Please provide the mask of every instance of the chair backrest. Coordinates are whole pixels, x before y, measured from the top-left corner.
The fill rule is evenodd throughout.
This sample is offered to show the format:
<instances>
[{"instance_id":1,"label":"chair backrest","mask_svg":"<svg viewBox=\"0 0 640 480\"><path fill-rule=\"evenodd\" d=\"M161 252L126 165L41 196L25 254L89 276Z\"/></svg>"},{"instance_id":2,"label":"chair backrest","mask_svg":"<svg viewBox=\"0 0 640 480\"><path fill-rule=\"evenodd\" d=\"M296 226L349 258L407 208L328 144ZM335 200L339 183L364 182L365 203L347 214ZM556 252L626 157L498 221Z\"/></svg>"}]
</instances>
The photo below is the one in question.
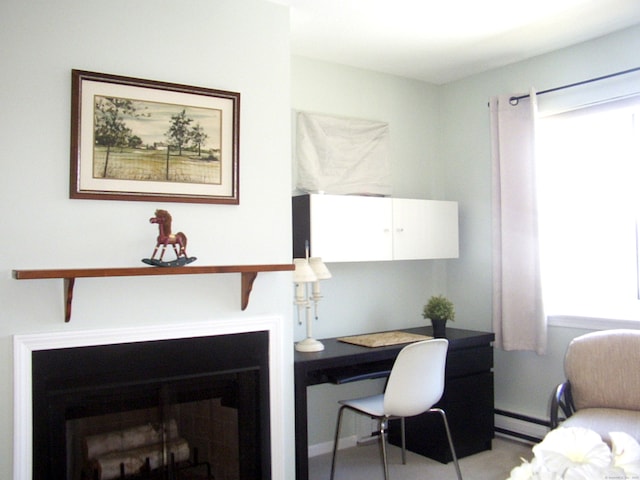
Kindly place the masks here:
<instances>
[{"instance_id":1,"label":"chair backrest","mask_svg":"<svg viewBox=\"0 0 640 480\"><path fill-rule=\"evenodd\" d=\"M565 374L571 385L571 391L576 409L593 408L614 408L640 410L640 330L617 329L590 333L577 337L570 342L565 355L564 366Z\"/></svg>"},{"instance_id":2,"label":"chair backrest","mask_svg":"<svg viewBox=\"0 0 640 480\"><path fill-rule=\"evenodd\" d=\"M397 356L388 380L384 395L384 410L386 415L407 417L423 413L440 400L444 390L445 366L448 343L446 339L439 338L413 343L403 348Z\"/></svg>"}]
</instances>

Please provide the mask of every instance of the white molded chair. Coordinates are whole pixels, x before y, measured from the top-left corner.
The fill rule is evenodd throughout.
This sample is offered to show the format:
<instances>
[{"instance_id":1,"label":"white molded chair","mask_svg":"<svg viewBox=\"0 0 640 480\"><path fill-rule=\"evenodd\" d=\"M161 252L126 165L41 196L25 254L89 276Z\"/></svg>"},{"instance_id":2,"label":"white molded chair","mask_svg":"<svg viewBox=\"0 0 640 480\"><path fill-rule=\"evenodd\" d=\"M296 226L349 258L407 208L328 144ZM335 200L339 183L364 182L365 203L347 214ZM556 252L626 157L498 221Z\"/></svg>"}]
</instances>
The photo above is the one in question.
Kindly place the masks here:
<instances>
[{"instance_id":1,"label":"white molded chair","mask_svg":"<svg viewBox=\"0 0 640 480\"><path fill-rule=\"evenodd\" d=\"M368 397L340 401L341 406L339 410L334 442L330 480L334 479L336 455L343 412L348 409L378 420L382 458L385 480L389 478L385 436L389 419L399 418L401 422L402 452L402 463L406 464L405 431L404 418L427 412L439 413L442 417L458 479L462 480L460 470L445 412L441 409L432 407L440 400L444 389L445 368L448 340L439 338L419 342L408 345L401 350L396 359L388 379L384 393Z\"/></svg>"}]
</instances>

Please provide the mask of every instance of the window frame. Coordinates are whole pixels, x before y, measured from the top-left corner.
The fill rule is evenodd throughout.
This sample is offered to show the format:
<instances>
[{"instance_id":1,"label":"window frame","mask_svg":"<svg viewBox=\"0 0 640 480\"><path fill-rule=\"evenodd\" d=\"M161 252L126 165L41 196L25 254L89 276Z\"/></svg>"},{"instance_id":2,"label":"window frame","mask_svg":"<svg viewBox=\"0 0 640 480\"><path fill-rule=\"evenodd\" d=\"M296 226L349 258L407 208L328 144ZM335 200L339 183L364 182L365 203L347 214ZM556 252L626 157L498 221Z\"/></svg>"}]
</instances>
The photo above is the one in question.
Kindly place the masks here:
<instances>
[{"instance_id":1,"label":"window frame","mask_svg":"<svg viewBox=\"0 0 640 480\"><path fill-rule=\"evenodd\" d=\"M580 314L566 314L552 313L546 314L548 326L559 327L582 328L596 330L615 328L640 328L640 313L637 318L621 318L597 316L592 316ZM600 109L607 111L632 107L635 111L632 118L634 132L633 137L636 141L636 152L640 154L640 125L637 119L640 114L640 94L629 98L615 99L605 102L599 102L595 105L586 105L581 108L575 108L570 111L549 113L539 116L541 119L575 113L580 114L579 110L596 111ZM635 240L636 300L640 301L640 209L635 220ZM544 277L540 280L544 282Z\"/></svg>"}]
</instances>

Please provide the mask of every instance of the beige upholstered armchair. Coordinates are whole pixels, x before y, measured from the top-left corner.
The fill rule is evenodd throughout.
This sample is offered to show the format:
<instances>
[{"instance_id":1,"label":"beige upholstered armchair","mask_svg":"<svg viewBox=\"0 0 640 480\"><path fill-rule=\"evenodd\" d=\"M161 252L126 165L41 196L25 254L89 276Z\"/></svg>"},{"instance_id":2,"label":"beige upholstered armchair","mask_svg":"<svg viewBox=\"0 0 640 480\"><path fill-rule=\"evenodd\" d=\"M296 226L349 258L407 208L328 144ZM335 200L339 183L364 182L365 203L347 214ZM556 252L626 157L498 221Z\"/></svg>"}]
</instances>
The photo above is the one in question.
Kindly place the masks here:
<instances>
[{"instance_id":1,"label":"beige upholstered armchair","mask_svg":"<svg viewBox=\"0 0 640 480\"><path fill-rule=\"evenodd\" d=\"M590 333L575 338L568 346L564 362L565 375L567 380L558 386L552 398L550 416L550 425L552 429L560 425L589 428L599 433L606 442L610 443L609 432L619 431L626 432L640 442L640 330L618 329Z\"/></svg>"}]
</instances>

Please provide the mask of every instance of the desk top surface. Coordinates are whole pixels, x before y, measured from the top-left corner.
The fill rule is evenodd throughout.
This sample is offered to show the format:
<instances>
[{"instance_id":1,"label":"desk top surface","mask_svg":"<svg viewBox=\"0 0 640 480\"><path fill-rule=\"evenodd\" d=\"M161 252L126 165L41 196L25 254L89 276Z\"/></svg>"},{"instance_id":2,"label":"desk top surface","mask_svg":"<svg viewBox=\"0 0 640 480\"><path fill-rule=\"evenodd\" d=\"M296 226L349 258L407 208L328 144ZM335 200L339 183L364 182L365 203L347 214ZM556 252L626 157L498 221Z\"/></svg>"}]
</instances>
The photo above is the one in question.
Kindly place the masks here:
<instances>
[{"instance_id":1,"label":"desk top surface","mask_svg":"<svg viewBox=\"0 0 640 480\"><path fill-rule=\"evenodd\" d=\"M379 358L394 358L398 351L402 349L406 344L377 347L366 347L342 342L335 338L320 339L326 348L319 352L294 352L294 363L299 364L330 363L337 360L344 361L352 356L360 358L364 356ZM449 349L454 350L489 344L495 339L494 333L451 328L447 328L446 337L449 341ZM432 326L401 329L407 332L425 335L432 335Z\"/></svg>"}]
</instances>

